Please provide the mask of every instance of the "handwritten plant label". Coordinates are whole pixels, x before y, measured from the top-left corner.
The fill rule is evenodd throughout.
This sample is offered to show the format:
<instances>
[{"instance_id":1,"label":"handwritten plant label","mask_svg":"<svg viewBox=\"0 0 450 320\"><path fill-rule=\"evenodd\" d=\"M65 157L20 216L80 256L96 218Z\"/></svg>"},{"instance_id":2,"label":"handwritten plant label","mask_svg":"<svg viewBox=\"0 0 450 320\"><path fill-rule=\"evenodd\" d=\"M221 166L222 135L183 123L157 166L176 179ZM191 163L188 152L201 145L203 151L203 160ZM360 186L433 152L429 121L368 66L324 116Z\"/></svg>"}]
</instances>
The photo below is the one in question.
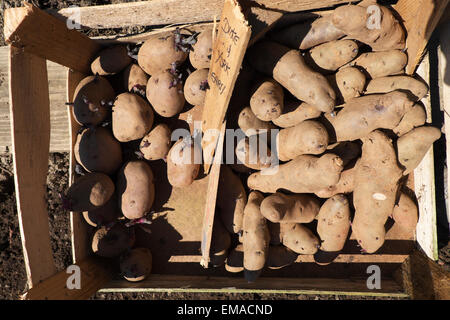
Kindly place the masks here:
<instances>
[{"instance_id":1,"label":"handwritten plant label","mask_svg":"<svg viewBox=\"0 0 450 320\"><path fill-rule=\"evenodd\" d=\"M212 163L220 131L221 126L224 120L234 87L251 34L251 29L247 21L237 0L225 0L220 21L214 43L208 80L209 88L206 94L202 119L202 128L203 134L202 144L204 156L205 171L207 174Z\"/></svg>"}]
</instances>

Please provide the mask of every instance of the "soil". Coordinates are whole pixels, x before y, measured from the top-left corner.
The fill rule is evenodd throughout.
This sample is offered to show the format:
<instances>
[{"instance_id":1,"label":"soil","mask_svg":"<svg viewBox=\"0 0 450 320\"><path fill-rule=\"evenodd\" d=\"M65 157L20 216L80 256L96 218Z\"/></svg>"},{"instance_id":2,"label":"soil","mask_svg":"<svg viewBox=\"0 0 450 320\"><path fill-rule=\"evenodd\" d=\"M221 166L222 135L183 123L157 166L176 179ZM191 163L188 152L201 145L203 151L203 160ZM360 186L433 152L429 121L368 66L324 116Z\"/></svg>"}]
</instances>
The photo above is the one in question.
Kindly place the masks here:
<instances>
[{"instance_id":1,"label":"soil","mask_svg":"<svg viewBox=\"0 0 450 320\"><path fill-rule=\"evenodd\" d=\"M0 299L18 299L27 289L26 278L17 213L13 172L12 153L8 150L0 156ZM49 157L49 171L47 183L49 222L55 264L58 270L63 270L71 263L70 225L68 213L63 210L58 195L68 187L68 173L69 157L67 153L52 153ZM212 299L257 300L263 299L272 300L279 299L302 300L317 300L362 299L367 300L380 298L373 297L325 296L274 294L234 294L212 293L97 293L91 299L102 300L119 300L142 299L156 300L163 299L184 300L195 299L214 300ZM34 4L45 9L58 9L74 5L84 6L89 5L99 5L131 1L121 0L83 0L79 1L33 0ZM129 28L121 30L86 30L82 31L91 36L100 34L135 33L145 31L145 28ZM440 249L440 264L450 270L450 245L448 244ZM22 1L18 0L3 0L0 9L0 28L3 29L3 10L10 7L20 6ZM1 31L0 45L5 45L2 32Z\"/></svg>"}]
</instances>

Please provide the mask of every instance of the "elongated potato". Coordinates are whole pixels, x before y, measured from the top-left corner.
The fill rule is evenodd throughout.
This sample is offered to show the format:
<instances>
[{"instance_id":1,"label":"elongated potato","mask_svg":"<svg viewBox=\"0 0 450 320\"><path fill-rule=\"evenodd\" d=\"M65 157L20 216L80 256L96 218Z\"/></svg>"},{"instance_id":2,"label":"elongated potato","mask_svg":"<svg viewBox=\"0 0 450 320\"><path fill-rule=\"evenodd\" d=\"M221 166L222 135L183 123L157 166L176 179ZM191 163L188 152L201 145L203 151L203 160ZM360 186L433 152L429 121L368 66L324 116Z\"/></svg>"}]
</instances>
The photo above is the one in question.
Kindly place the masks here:
<instances>
[{"instance_id":1,"label":"elongated potato","mask_svg":"<svg viewBox=\"0 0 450 320\"><path fill-rule=\"evenodd\" d=\"M247 53L249 61L256 70L270 76L297 98L315 107L319 110L325 112L330 112L334 109L336 96L335 93L325 77L319 73L313 71L306 64L299 50L292 50L282 45L269 41L260 41L251 47Z\"/></svg>"},{"instance_id":2,"label":"elongated potato","mask_svg":"<svg viewBox=\"0 0 450 320\"><path fill-rule=\"evenodd\" d=\"M138 94L145 97L146 93L146 89L149 77L142 69L138 64L132 63L124 70L123 77L124 85L129 92Z\"/></svg>"},{"instance_id":3,"label":"elongated potato","mask_svg":"<svg viewBox=\"0 0 450 320\"><path fill-rule=\"evenodd\" d=\"M146 95L148 100L154 109L156 113L164 117L173 117L181 112L185 104L185 100L182 83L172 74L168 71L161 71L153 74L148 81Z\"/></svg>"},{"instance_id":4,"label":"elongated potato","mask_svg":"<svg viewBox=\"0 0 450 320\"><path fill-rule=\"evenodd\" d=\"M335 78L336 84L338 88L338 93L341 95L344 102L348 102L350 99L360 96L364 90L366 83L366 77L361 71L354 67L346 67L341 69L336 73Z\"/></svg>"},{"instance_id":5,"label":"elongated potato","mask_svg":"<svg viewBox=\"0 0 450 320\"><path fill-rule=\"evenodd\" d=\"M249 176L247 183L250 189L257 190L266 193L274 193L279 189L284 189L296 193L314 193L336 184L339 180L342 169L343 171L342 161L338 156L331 154L325 154L319 158L311 155L303 155L285 164L280 165L271 169L267 169L265 173L257 172ZM269 170L273 170L270 175Z\"/></svg>"},{"instance_id":6,"label":"elongated potato","mask_svg":"<svg viewBox=\"0 0 450 320\"><path fill-rule=\"evenodd\" d=\"M294 101L285 102L284 109L281 115L277 118L272 120L275 125L282 128L286 128L295 126L306 120L311 119L317 118L321 115L321 111L314 107L306 103Z\"/></svg>"},{"instance_id":7,"label":"elongated potato","mask_svg":"<svg viewBox=\"0 0 450 320\"><path fill-rule=\"evenodd\" d=\"M130 161L124 164L118 174L117 183L117 190L119 201L119 205L125 217L129 219L137 219L142 217L149 213L155 198L155 194L154 175L149 165L144 161L139 160L135 161Z\"/></svg>"},{"instance_id":8,"label":"elongated potato","mask_svg":"<svg viewBox=\"0 0 450 320\"><path fill-rule=\"evenodd\" d=\"M298 194L288 195L278 192L265 198L261 204L261 213L266 219L274 223L309 223L313 221L318 213L320 208L320 204L318 200L312 196L307 194Z\"/></svg>"},{"instance_id":9,"label":"elongated potato","mask_svg":"<svg viewBox=\"0 0 450 320\"><path fill-rule=\"evenodd\" d=\"M399 180L402 175L402 171L397 164L397 157L392 142L385 134L377 130L362 138L363 143L361 159L354 177L355 181L355 185L353 193L353 201L355 209L355 216L352 223L352 230L356 239L363 250L369 253L374 253L383 245L385 237L385 224L388 218L392 213L394 208L398 187Z\"/></svg>"},{"instance_id":10,"label":"elongated potato","mask_svg":"<svg viewBox=\"0 0 450 320\"><path fill-rule=\"evenodd\" d=\"M138 62L140 67L148 74L152 76L155 74L168 69L171 69L172 63L176 63L176 65L180 65L188 58L188 52L179 49L176 45L176 36L172 34L167 36L155 36L145 41L140 48L138 55Z\"/></svg>"},{"instance_id":11,"label":"elongated potato","mask_svg":"<svg viewBox=\"0 0 450 320\"><path fill-rule=\"evenodd\" d=\"M147 248L135 248L121 256L120 263L120 270L123 277L127 280L131 282L135 282L142 281L150 275L152 268L152 256L151 251Z\"/></svg>"},{"instance_id":12,"label":"elongated potato","mask_svg":"<svg viewBox=\"0 0 450 320\"><path fill-rule=\"evenodd\" d=\"M192 50L189 53L189 59L193 67L197 69L209 68L211 60L212 52L212 29L208 29L201 32L197 37L196 43L192 46Z\"/></svg>"},{"instance_id":13,"label":"elongated potato","mask_svg":"<svg viewBox=\"0 0 450 320\"><path fill-rule=\"evenodd\" d=\"M407 63L407 54L399 50L388 50L390 51L372 52L363 54L351 63L352 66L356 66L362 69L373 79L401 73L405 67Z\"/></svg>"},{"instance_id":14,"label":"elongated potato","mask_svg":"<svg viewBox=\"0 0 450 320\"><path fill-rule=\"evenodd\" d=\"M267 263L268 268L277 270L290 265L296 261L298 254L288 248L284 246L272 246L272 244L269 248L269 253Z\"/></svg>"},{"instance_id":15,"label":"elongated potato","mask_svg":"<svg viewBox=\"0 0 450 320\"><path fill-rule=\"evenodd\" d=\"M320 242L318 238L307 228L304 225L296 223L280 223L280 231L283 245L295 252L299 254L315 254L320 246Z\"/></svg>"},{"instance_id":16,"label":"elongated potato","mask_svg":"<svg viewBox=\"0 0 450 320\"><path fill-rule=\"evenodd\" d=\"M293 127L282 129L277 136L278 156L281 161L287 161L304 154L314 154L312 155L322 154L327 148L329 141L329 137L326 128L319 122L312 120L306 120Z\"/></svg>"},{"instance_id":17,"label":"elongated potato","mask_svg":"<svg viewBox=\"0 0 450 320\"><path fill-rule=\"evenodd\" d=\"M230 233L226 230L221 221L221 219L216 216L214 220L213 230L212 235L210 251L210 262L213 267L217 267L222 266L227 258L229 249L231 244L231 238Z\"/></svg>"},{"instance_id":18,"label":"elongated potato","mask_svg":"<svg viewBox=\"0 0 450 320\"><path fill-rule=\"evenodd\" d=\"M182 188L191 185L198 175L200 170L201 160L201 152L199 147L195 145L192 139L180 139L173 145L168 154L167 159L167 175L169 183L174 187Z\"/></svg>"},{"instance_id":19,"label":"elongated potato","mask_svg":"<svg viewBox=\"0 0 450 320\"><path fill-rule=\"evenodd\" d=\"M250 101L250 105L251 109L257 118L263 121L270 121L279 117L283 110L284 104L284 95L283 88L275 81L270 79L264 81L258 85L256 90L252 95Z\"/></svg>"},{"instance_id":20,"label":"elongated potato","mask_svg":"<svg viewBox=\"0 0 450 320\"><path fill-rule=\"evenodd\" d=\"M292 48L303 50L331 41L336 40L344 36L346 34L335 27L331 20L331 16L325 16L315 19L312 23L308 22L301 24L297 24L286 28L278 32L273 36L273 40Z\"/></svg>"},{"instance_id":21,"label":"elongated potato","mask_svg":"<svg viewBox=\"0 0 450 320\"><path fill-rule=\"evenodd\" d=\"M270 149L267 145L265 138L260 138L259 135L252 135L254 136L244 138L238 141L235 151L237 159L239 160L238 164L241 163L247 167L256 170L261 170L267 168L269 168L274 160Z\"/></svg>"},{"instance_id":22,"label":"elongated potato","mask_svg":"<svg viewBox=\"0 0 450 320\"><path fill-rule=\"evenodd\" d=\"M238 273L244 271L243 261L244 253L243 244L238 244L234 249L230 251L226 260L225 269L229 272L234 273Z\"/></svg>"},{"instance_id":23,"label":"elongated potato","mask_svg":"<svg viewBox=\"0 0 450 320\"><path fill-rule=\"evenodd\" d=\"M80 134L78 134L74 149L75 159L87 172L101 172L107 174L112 174L118 170L122 164L122 149L120 143L116 140L108 129L101 127L87 128Z\"/></svg>"},{"instance_id":24,"label":"elongated potato","mask_svg":"<svg viewBox=\"0 0 450 320\"><path fill-rule=\"evenodd\" d=\"M410 76L392 76L388 77L383 77L374 79L369 82L365 91L365 94L381 93L385 93L390 92L396 90L400 90L405 91L410 93L412 99L417 101L422 99L428 92L428 86L424 83Z\"/></svg>"},{"instance_id":25,"label":"elongated potato","mask_svg":"<svg viewBox=\"0 0 450 320\"><path fill-rule=\"evenodd\" d=\"M333 118L328 118L335 131L337 141L351 141L359 139L368 135L371 131L382 128L385 129L394 129L400 122L403 117L412 107L414 103L409 99L407 94L399 91L383 94L377 94L355 98L351 100L343 106L344 108Z\"/></svg>"},{"instance_id":26,"label":"elongated potato","mask_svg":"<svg viewBox=\"0 0 450 320\"><path fill-rule=\"evenodd\" d=\"M111 258L117 257L119 256L128 250L134 245L135 241L134 230L131 228L127 228L124 224L120 223L115 223L112 227L108 228L104 226L98 229L95 233L92 240L92 251L97 255L102 257Z\"/></svg>"},{"instance_id":27,"label":"elongated potato","mask_svg":"<svg viewBox=\"0 0 450 320\"><path fill-rule=\"evenodd\" d=\"M96 75L97 74L102 76L109 75L113 75L118 73L125 69L128 65L132 63L132 58L128 54L128 50L126 45L115 45L102 50L94 60L91 64L91 69L93 74Z\"/></svg>"},{"instance_id":28,"label":"elongated potato","mask_svg":"<svg viewBox=\"0 0 450 320\"><path fill-rule=\"evenodd\" d=\"M254 191L250 193L247 204L244 211L243 228L243 241L244 257L243 261L244 267L244 273L245 279L249 282L254 282L259 276L266 263L268 255L270 236L266 220L262 215L260 211L260 204L264 198L262 194Z\"/></svg>"},{"instance_id":29,"label":"elongated potato","mask_svg":"<svg viewBox=\"0 0 450 320\"><path fill-rule=\"evenodd\" d=\"M83 217L87 223L94 227L107 225L117 220L122 216L121 210L118 205L118 201L116 193L114 193L105 205L95 209L83 212Z\"/></svg>"},{"instance_id":30,"label":"elongated potato","mask_svg":"<svg viewBox=\"0 0 450 320\"><path fill-rule=\"evenodd\" d=\"M218 213L225 228L230 233L234 233L238 234L242 233L243 227L243 223L244 209L247 203L247 195L244 187L239 177L235 175L229 167L225 165L221 165L221 174L220 174L217 200L217 204Z\"/></svg>"},{"instance_id":31,"label":"elongated potato","mask_svg":"<svg viewBox=\"0 0 450 320\"><path fill-rule=\"evenodd\" d=\"M335 40L317 46L311 49L310 50L307 56L307 62L316 69L317 68L321 71L336 71L337 69L353 60L358 54L358 46L356 42L351 40Z\"/></svg>"},{"instance_id":32,"label":"elongated potato","mask_svg":"<svg viewBox=\"0 0 450 320\"><path fill-rule=\"evenodd\" d=\"M153 124L154 118L153 110L148 102L139 95L131 93L123 93L116 97L113 108L112 121L112 125L113 133L116 139L121 142L127 142L143 138L150 130Z\"/></svg>"},{"instance_id":33,"label":"elongated potato","mask_svg":"<svg viewBox=\"0 0 450 320\"><path fill-rule=\"evenodd\" d=\"M322 206L317 216L317 231L321 240L320 250L328 252L334 252L341 251L345 244L350 227L350 212L349 203L346 197L342 194L338 194L328 199Z\"/></svg>"},{"instance_id":34,"label":"elongated potato","mask_svg":"<svg viewBox=\"0 0 450 320\"><path fill-rule=\"evenodd\" d=\"M238 124L241 130L248 136L254 135L263 132L267 132L267 134L270 134L270 129L274 129L276 128L272 123L267 121L263 121L257 118L250 107L245 107L239 114L238 120Z\"/></svg>"},{"instance_id":35,"label":"elongated potato","mask_svg":"<svg viewBox=\"0 0 450 320\"><path fill-rule=\"evenodd\" d=\"M405 168L404 175L411 173L420 163L434 142L440 138L441 132L438 128L425 126L423 126L414 129L399 138L397 142L398 156L398 160Z\"/></svg>"},{"instance_id":36,"label":"elongated potato","mask_svg":"<svg viewBox=\"0 0 450 320\"><path fill-rule=\"evenodd\" d=\"M411 235L415 232L418 221L418 209L416 203L408 196L402 192L398 202L395 206L392 214L392 218L394 219L396 225L404 232Z\"/></svg>"},{"instance_id":37,"label":"elongated potato","mask_svg":"<svg viewBox=\"0 0 450 320\"><path fill-rule=\"evenodd\" d=\"M330 198L338 194L347 194L353 192L355 185L355 174L357 171L357 167L358 163L356 163L354 167L347 169L342 171L340 178L337 184L328 187L314 193L319 197L322 198Z\"/></svg>"},{"instance_id":38,"label":"elongated potato","mask_svg":"<svg viewBox=\"0 0 450 320\"><path fill-rule=\"evenodd\" d=\"M73 107L72 111L75 119L80 125L98 125L106 119L110 113L110 104L114 101L115 95L113 88L109 82L104 78L100 76L88 76L80 81L75 90L74 95Z\"/></svg>"},{"instance_id":39,"label":"elongated potato","mask_svg":"<svg viewBox=\"0 0 450 320\"><path fill-rule=\"evenodd\" d=\"M203 106L204 102L206 91L209 87L208 82L208 77L209 69L200 69L191 73L187 78L184 87L184 93L186 101L192 105L197 106Z\"/></svg>"},{"instance_id":40,"label":"elongated potato","mask_svg":"<svg viewBox=\"0 0 450 320\"><path fill-rule=\"evenodd\" d=\"M145 159L150 160L154 160L165 159L167 155L170 150L171 144L171 130L166 124L160 123L151 130L148 134L144 136L141 142L139 147Z\"/></svg>"},{"instance_id":41,"label":"elongated potato","mask_svg":"<svg viewBox=\"0 0 450 320\"><path fill-rule=\"evenodd\" d=\"M400 122L392 131L399 137L409 132L413 129L424 125L427 117L425 109L419 104L415 104L410 111L405 114Z\"/></svg>"}]
</instances>

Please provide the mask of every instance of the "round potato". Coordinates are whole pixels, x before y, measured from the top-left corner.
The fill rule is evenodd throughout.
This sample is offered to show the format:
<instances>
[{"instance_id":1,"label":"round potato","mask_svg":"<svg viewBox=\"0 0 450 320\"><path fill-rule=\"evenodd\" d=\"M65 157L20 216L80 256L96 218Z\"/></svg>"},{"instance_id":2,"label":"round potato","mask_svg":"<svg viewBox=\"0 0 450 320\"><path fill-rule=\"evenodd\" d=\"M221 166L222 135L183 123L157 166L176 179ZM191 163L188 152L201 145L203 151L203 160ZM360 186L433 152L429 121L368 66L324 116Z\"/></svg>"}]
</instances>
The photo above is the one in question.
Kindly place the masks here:
<instances>
[{"instance_id":1,"label":"round potato","mask_svg":"<svg viewBox=\"0 0 450 320\"><path fill-rule=\"evenodd\" d=\"M92 242L92 249L95 254L102 257L108 258L112 258L120 256L123 253L128 250L133 246L135 242L135 238L133 230L134 229L128 228L123 224L117 223L109 229L105 226L98 229L94 235Z\"/></svg>"},{"instance_id":2,"label":"round potato","mask_svg":"<svg viewBox=\"0 0 450 320\"><path fill-rule=\"evenodd\" d=\"M75 159L87 172L101 172L107 174L112 174L118 170L122 164L122 149L120 143L116 140L108 129L101 127L97 127L93 128L88 128L78 135L74 148Z\"/></svg>"},{"instance_id":3,"label":"round potato","mask_svg":"<svg viewBox=\"0 0 450 320\"><path fill-rule=\"evenodd\" d=\"M124 71L123 76L124 85L129 92L136 93L142 96L146 96L146 89L149 77L142 69L139 65L133 63L128 66Z\"/></svg>"},{"instance_id":4,"label":"round potato","mask_svg":"<svg viewBox=\"0 0 450 320\"><path fill-rule=\"evenodd\" d=\"M206 96L206 90L209 88L208 83L208 75L209 69L200 69L191 73L186 80L184 87L184 93L186 101L192 105L196 106L200 105L200 106L204 104L205 94Z\"/></svg>"},{"instance_id":5,"label":"round potato","mask_svg":"<svg viewBox=\"0 0 450 320\"><path fill-rule=\"evenodd\" d=\"M186 187L192 184L198 175L200 170L201 158L201 153L200 148L196 146L194 142L190 139L180 139L171 148L167 157L167 175L169 183L174 187Z\"/></svg>"},{"instance_id":6,"label":"round potato","mask_svg":"<svg viewBox=\"0 0 450 320\"><path fill-rule=\"evenodd\" d=\"M91 69L93 74L96 75L96 74L104 76L105 75L113 75L118 73L125 69L128 65L132 63L132 58L128 54L128 50L126 45L117 45L102 50L99 54L91 64Z\"/></svg>"},{"instance_id":7,"label":"round potato","mask_svg":"<svg viewBox=\"0 0 450 320\"><path fill-rule=\"evenodd\" d=\"M248 136L265 132L269 135L271 130L277 127L271 123L267 121L263 121L257 118L253 112L250 107L245 107L239 114L238 120L238 124L241 130Z\"/></svg>"},{"instance_id":8,"label":"round potato","mask_svg":"<svg viewBox=\"0 0 450 320\"><path fill-rule=\"evenodd\" d=\"M184 96L182 83L171 73L167 71L156 73L148 80L146 95L148 100L158 114L164 117L173 117L181 112L185 104L185 96Z\"/></svg>"},{"instance_id":9,"label":"round potato","mask_svg":"<svg viewBox=\"0 0 450 320\"><path fill-rule=\"evenodd\" d=\"M145 159L150 160L154 160L165 159L170 149L171 145L171 131L169 127L165 124L158 124L155 128L150 131L142 140L140 144L140 150L144 156Z\"/></svg>"},{"instance_id":10,"label":"round potato","mask_svg":"<svg viewBox=\"0 0 450 320\"><path fill-rule=\"evenodd\" d=\"M144 280L151 273L152 267L152 256L151 251L147 248L135 248L130 251L122 256L120 260L120 270L123 277L127 280L131 282L136 282Z\"/></svg>"},{"instance_id":11,"label":"round potato","mask_svg":"<svg viewBox=\"0 0 450 320\"><path fill-rule=\"evenodd\" d=\"M108 80L100 76L88 76L80 81L75 90L74 95L73 114L76 121L82 125L97 125L104 121L110 113L110 106L109 106L115 97L114 91Z\"/></svg>"},{"instance_id":12,"label":"round potato","mask_svg":"<svg viewBox=\"0 0 450 320\"><path fill-rule=\"evenodd\" d=\"M209 68L212 54L212 30L208 29L203 31L198 35L197 40L189 54L189 59L193 67L197 69Z\"/></svg>"},{"instance_id":13,"label":"round potato","mask_svg":"<svg viewBox=\"0 0 450 320\"><path fill-rule=\"evenodd\" d=\"M112 122L112 128L115 138L121 142L127 142L143 138L150 130L153 124L154 118L153 110L147 101L138 95L131 93L121 93L116 99L113 107Z\"/></svg>"},{"instance_id":14,"label":"round potato","mask_svg":"<svg viewBox=\"0 0 450 320\"><path fill-rule=\"evenodd\" d=\"M283 104L284 94L283 89L276 81L272 80L268 80L261 83L253 94L250 100L250 106L253 112L257 118L263 121L270 121L275 119L279 117L283 110Z\"/></svg>"}]
</instances>

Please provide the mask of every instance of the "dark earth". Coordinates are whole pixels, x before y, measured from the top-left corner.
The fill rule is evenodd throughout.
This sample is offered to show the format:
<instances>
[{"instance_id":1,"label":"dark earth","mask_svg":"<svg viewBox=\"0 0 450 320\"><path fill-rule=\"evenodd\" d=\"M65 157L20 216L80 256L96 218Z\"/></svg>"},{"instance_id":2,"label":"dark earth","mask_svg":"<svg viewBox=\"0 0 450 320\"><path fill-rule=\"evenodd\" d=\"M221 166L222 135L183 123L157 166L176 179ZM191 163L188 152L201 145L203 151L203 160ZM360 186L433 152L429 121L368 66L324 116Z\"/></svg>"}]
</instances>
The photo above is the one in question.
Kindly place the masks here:
<instances>
[{"instance_id":1,"label":"dark earth","mask_svg":"<svg viewBox=\"0 0 450 320\"><path fill-rule=\"evenodd\" d=\"M26 274L22 252L20 234L16 207L12 157L11 150L7 150L0 154L0 299L18 299L26 290ZM60 204L59 193L64 191L68 186L68 175L69 157L67 153L52 153L49 157L49 172L47 182L47 186L49 221L55 265L59 271L72 264L71 257L71 249L69 223L69 217ZM363 297L341 296L334 295L328 296L273 294L234 294L212 293L98 293L92 298L101 300L110 299L120 300L139 299L157 300L162 299L186 300L191 299L231 299L242 300L246 299L257 300L263 299L271 300L280 299L303 300L380 299L375 297ZM59 9L73 5L86 6L109 4L124 2L134 2L115 0L110 1L94 0L68 1L44 0L31 0L32 3L44 9ZM439 254L440 258L438 263L450 270L450 248L447 234L439 238L440 247ZM147 28L140 27L120 30L84 30L89 36L144 32ZM2 0L0 14L0 28L3 29L3 10L10 7L20 6L22 1L14 0ZM0 45L5 45L2 32L1 31ZM393 297L387 299L398 299Z\"/></svg>"}]
</instances>

